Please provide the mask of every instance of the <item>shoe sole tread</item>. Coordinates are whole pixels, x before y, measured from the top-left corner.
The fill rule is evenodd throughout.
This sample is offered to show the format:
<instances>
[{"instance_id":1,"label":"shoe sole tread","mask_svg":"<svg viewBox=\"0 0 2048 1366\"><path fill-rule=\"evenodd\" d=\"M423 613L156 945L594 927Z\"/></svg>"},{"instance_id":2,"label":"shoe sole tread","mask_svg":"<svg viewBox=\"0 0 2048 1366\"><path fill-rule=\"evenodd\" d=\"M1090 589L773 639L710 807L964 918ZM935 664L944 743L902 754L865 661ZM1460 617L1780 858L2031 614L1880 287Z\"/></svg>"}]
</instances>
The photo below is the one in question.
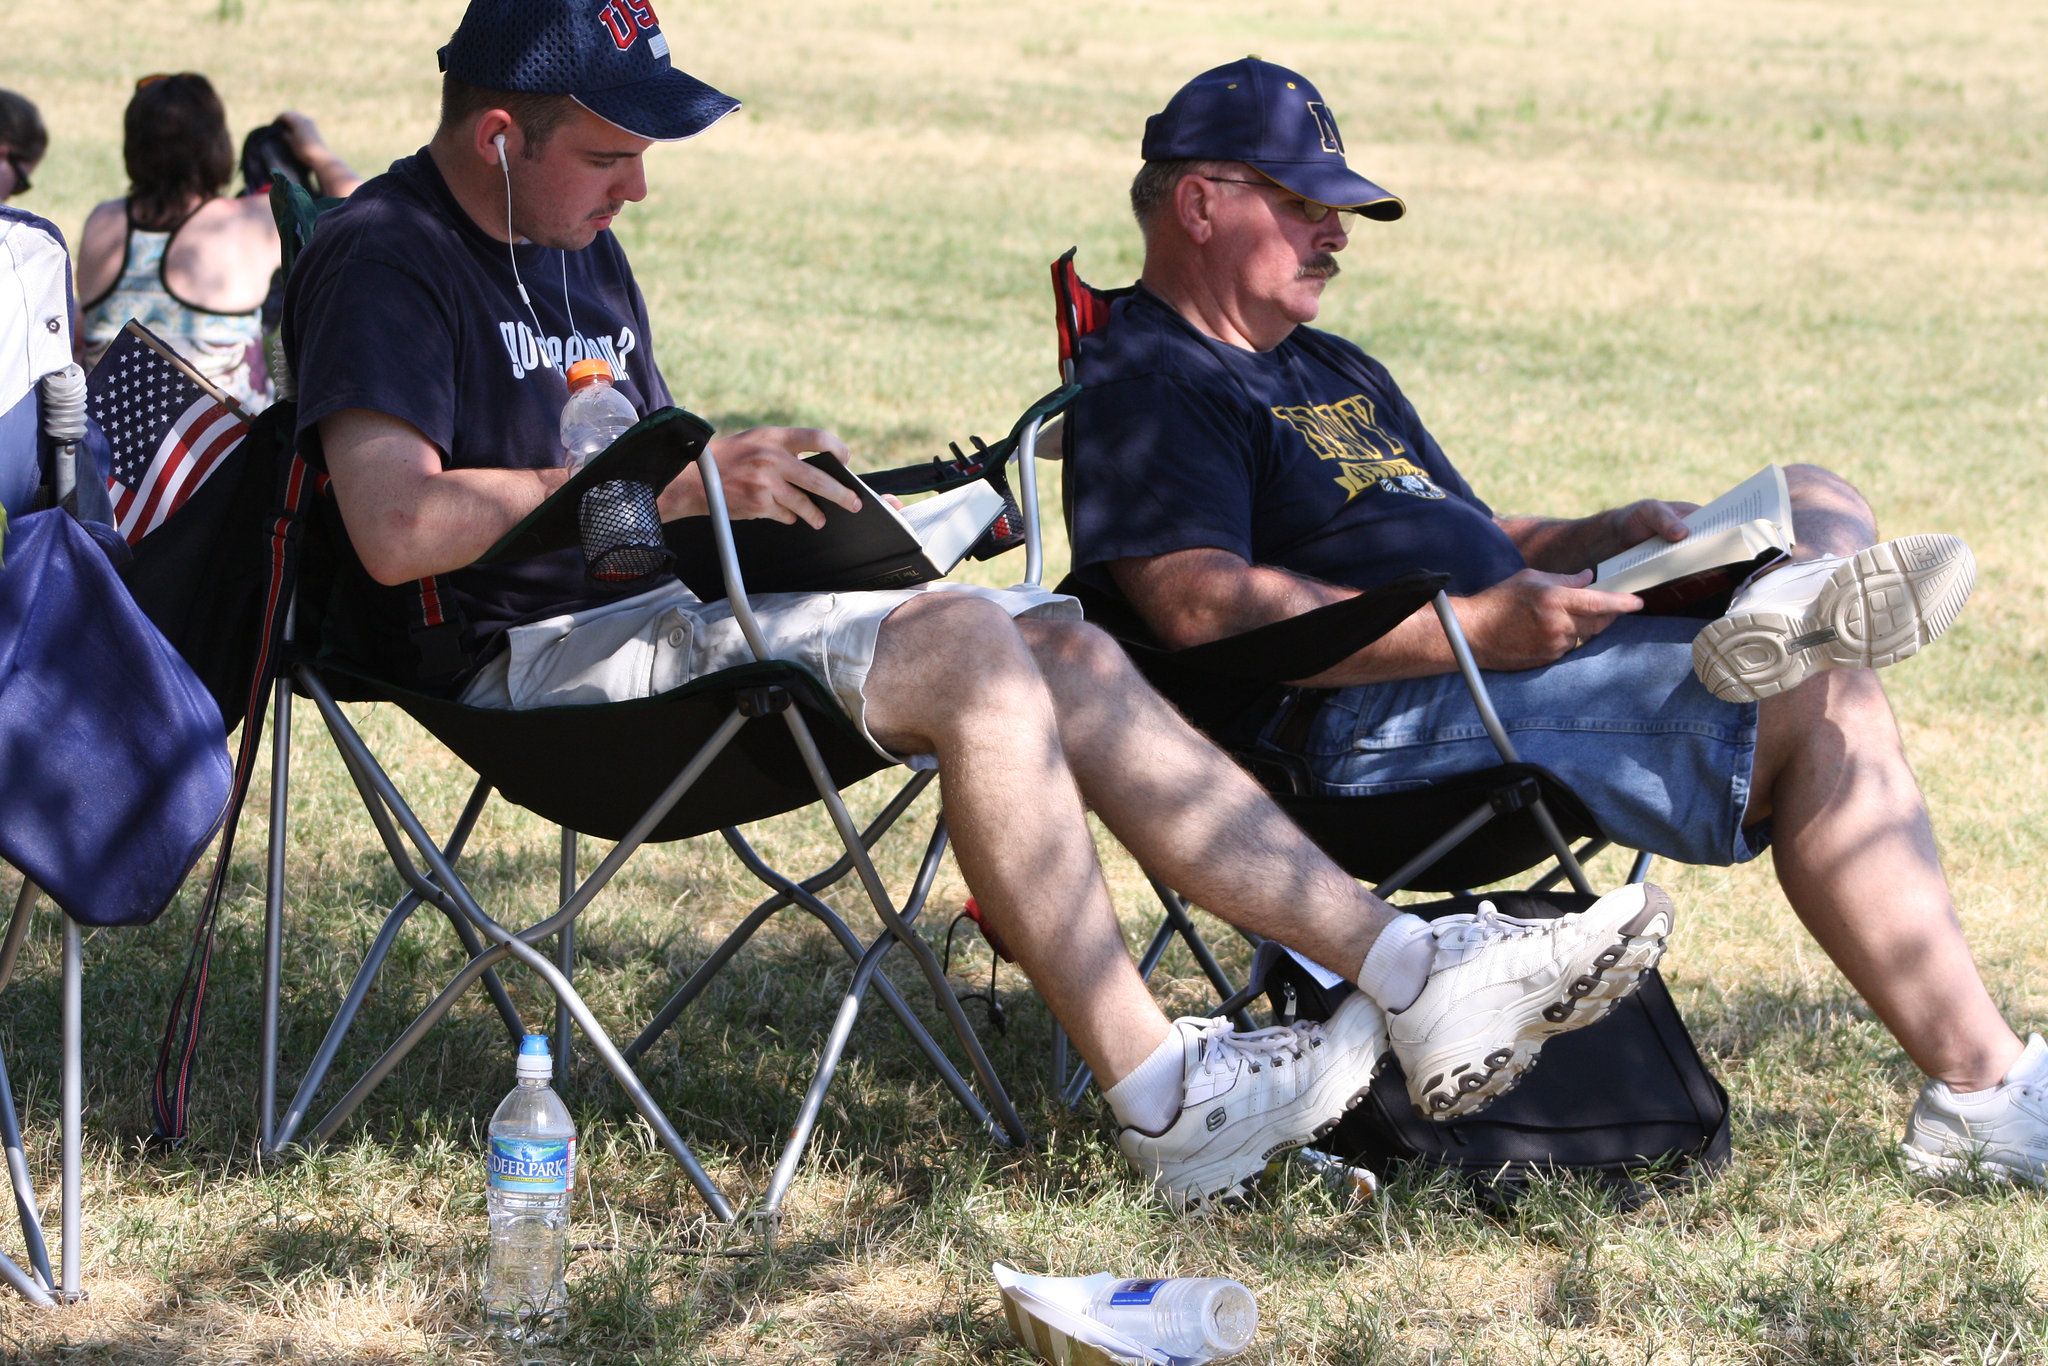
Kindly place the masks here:
<instances>
[{"instance_id":1,"label":"shoe sole tread","mask_svg":"<svg viewBox=\"0 0 2048 1366\"><path fill-rule=\"evenodd\" d=\"M1757 701L1792 689L1814 673L1832 667L1885 667L1909 657L1947 631L1959 615L1975 584L1975 558L1959 537L1920 533L1866 548L1833 573L1803 616L1765 609L1730 614L1706 625L1693 641L1694 671L1716 696L1732 702Z\"/></svg>"},{"instance_id":2,"label":"shoe sole tread","mask_svg":"<svg viewBox=\"0 0 2048 1366\"><path fill-rule=\"evenodd\" d=\"M1515 1087L1533 1067L1542 1044L1562 1033L1596 1023L1636 990L1643 976L1660 961L1674 917L1673 904L1661 888L1647 887L1643 908L1615 931L1615 938L1593 959L1591 969L1570 979L1563 996L1535 992L1510 1010L1531 1015L1533 1022L1519 1027L1512 1041L1495 1040L1475 1067L1440 1071L1427 1054L1420 1058L1408 1081L1409 1097L1419 1113L1432 1120L1447 1123L1472 1116ZM1444 1090L1441 1077L1479 1078L1479 1084L1469 1089ZM1582 993L1574 995L1571 988L1591 977L1594 983ZM1453 1056L1469 1056L1473 1050L1469 1044L1458 1045ZM1560 1006L1566 1007L1555 1020L1547 1012ZM1493 1060L1505 1051L1510 1057L1496 1065ZM1438 1078L1437 1086L1424 1087L1421 1082Z\"/></svg>"}]
</instances>

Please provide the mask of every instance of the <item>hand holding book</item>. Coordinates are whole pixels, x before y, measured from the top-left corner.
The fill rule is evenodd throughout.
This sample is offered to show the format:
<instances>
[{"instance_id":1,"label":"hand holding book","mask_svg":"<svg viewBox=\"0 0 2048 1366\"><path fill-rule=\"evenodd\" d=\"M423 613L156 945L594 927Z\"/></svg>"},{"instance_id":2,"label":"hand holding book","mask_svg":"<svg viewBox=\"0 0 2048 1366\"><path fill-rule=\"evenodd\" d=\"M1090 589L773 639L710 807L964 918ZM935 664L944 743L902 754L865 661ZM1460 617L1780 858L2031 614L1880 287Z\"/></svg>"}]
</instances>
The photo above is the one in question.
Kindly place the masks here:
<instances>
[{"instance_id":1,"label":"hand holding book","mask_svg":"<svg viewBox=\"0 0 2048 1366\"><path fill-rule=\"evenodd\" d=\"M1592 587L1609 591L1634 593L1643 598L1646 613L1684 614L1687 608L1728 591L1759 570L1787 556L1792 545L1792 507L1782 468L1772 465L1683 519L1689 534L1678 541L1651 538L1598 564Z\"/></svg>"}]
</instances>

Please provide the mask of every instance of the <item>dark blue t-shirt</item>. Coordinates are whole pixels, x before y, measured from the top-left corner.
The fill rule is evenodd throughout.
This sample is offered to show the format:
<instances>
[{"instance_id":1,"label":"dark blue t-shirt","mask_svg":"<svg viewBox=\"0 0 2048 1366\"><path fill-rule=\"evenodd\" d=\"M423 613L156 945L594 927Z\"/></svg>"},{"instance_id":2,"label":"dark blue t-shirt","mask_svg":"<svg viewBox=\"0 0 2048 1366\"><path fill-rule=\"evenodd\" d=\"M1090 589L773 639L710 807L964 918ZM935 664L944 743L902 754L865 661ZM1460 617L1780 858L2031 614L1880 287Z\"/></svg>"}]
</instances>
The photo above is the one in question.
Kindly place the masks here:
<instances>
[{"instance_id":1,"label":"dark blue t-shirt","mask_svg":"<svg viewBox=\"0 0 2048 1366\"><path fill-rule=\"evenodd\" d=\"M622 249L609 230L576 253L523 244L513 248L543 336L517 293L506 244L491 239L462 210L424 149L361 186L347 203L325 214L294 268L286 294L282 340L297 385L301 433L334 412L361 407L409 422L439 449L445 468L536 468L560 465L559 416L567 396L565 368L588 355L609 360L619 388L643 415L672 401L652 358L646 309ZM463 625L462 642L472 668L485 659L509 625L603 600L586 580L580 551L571 549L516 562L464 568L438 577ZM383 677L451 691L463 681L423 662L412 636L421 595L415 587L386 588L359 574L345 585L347 651Z\"/></svg>"},{"instance_id":2,"label":"dark blue t-shirt","mask_svg":"<svg viewBox=\"0 0 2048 1366\"><path fill-rule=\"evenodd\" d=\"M1252 352L1208 338L1143 286L1113 302L1109 324L1081 341L1076 376L1085 387L1067 418L1072 430L1067 482L1074 565L1085 583L1114 591L1105 562L1208 546L1329 582L1365 589L1414 568L1450 573L1453 594L1473 594L1525 568L1521 554L1444 455L1384 367L1349 342L1326 332L1299 326L1272 352Z\"/></svg>"}]
</instances>

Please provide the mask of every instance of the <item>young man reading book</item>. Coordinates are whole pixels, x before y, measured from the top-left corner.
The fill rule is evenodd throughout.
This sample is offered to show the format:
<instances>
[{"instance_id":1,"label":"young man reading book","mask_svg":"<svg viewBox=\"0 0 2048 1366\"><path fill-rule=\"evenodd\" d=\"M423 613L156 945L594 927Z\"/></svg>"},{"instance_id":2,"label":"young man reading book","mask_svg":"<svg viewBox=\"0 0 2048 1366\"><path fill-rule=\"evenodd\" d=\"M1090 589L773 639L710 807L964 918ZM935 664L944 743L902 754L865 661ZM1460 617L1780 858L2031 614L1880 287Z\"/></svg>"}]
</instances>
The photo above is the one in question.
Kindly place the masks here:
<instances>
[{"instance_id":1,"label":"young man reading book","mask_svg":"<svg viewBox=\"0 0 2048 1366\"><path fill-rule=\"evenodd\" d=\"M1402 203L1347 167L1335 121L1312 85L1296 73L1250 58L1197 76L1148 122L1131 200L1145 240L1143 279L1080 346L1068 481L1076 571L1095 587L1122 593L1166 644L1187 647L1285 619L1417 568L1449 573L1461 623L1523 758L1558 773L1619 843L1694 864L1739 863L1769 847L1791 906L1929 1079L1907 1129L1906 1158L1920 1168L1952 1169L1981 1154L1990 1170L2038 1181L2048 1176L2048 1044L2020 1041L1992 1003L1963 940L1925 809L1873 668L1912 652L1952 621L1972 583L1969 553L1953 536L1916 536L1879 545L1870 508L1845 481L1812 466L1786 471L1798 562L1759 577L1717 622L1639 615L1640 597L1591 588L1592 566L1650 538L1682 539L1689 505L1648 500L1571 521L1493 514L1452 467L1384 368L1342 338L1310 328L1355 218L1397 219ZM1241 743L1269 743L1284 716L1296 735L1310 706L1303 756L1328 793L1395 791L1497 762L1432 612L1426 610L1346 661L1270 700L1241 719Z\"/></svg>"},{"instance_id":2,"label":"young man reading book","mask_svg":"<svg viewBox=\"0 0 2048 1366\"><path fill-rule=\"evenodd\" d=\"M1204 1201L1262 1170L1268 1155L1329 1127L1365 1090L1383 1048L1421 1079L1452 1077L1439 1117L1469 1112L1506 1088L1544 1037L1591 1021L1657 959L1673 912L1656 889L1629 889L1566 921L1526 927L1488 914L1429 925L1373 899L1318 852L1244 774L1145 687L1107 637L1067 619L1072 600L1043 592L908 591L762 595L753 605L774 653L815 673L884 754L938 769L957 861L981 906L1106 1089L1125 1152L1175 1204ZM564 686L629 697L741 658L729 613L667 586L627 599L593 603L576 551L481 567L474 562L566 480L554 426L567 393L561 365L593 350L619 358L618 385L643 413L670 401L648 345L649 318L609 222L646 191L641 158L652 143L698 134L738 104L673 67L651 10L616 0L475 0L446 50L443 119L431 142L325 218L287 287L285 331L305 449L325 460L335 505L362 567L327 620L346 610L373 672L482 705L514 705L543 656ZM1134 969L1095 855L1089 809L1152 871L1217 913L1350 975L1362 989L1328 1024L1233 1034L1224 1020L1165 1019ZM798 455L845 450L829 431L767 428L720 437L708 446L735 516L821 523L817 499L852 510L855 494ZM667 518L703 515L705 494L695 465L661 495ZM415 612L430 592L439 613L461 618L460 639L428 649ZM506 669L507 636L537 626L518 673Z\"/></svg>"}]
</instances>

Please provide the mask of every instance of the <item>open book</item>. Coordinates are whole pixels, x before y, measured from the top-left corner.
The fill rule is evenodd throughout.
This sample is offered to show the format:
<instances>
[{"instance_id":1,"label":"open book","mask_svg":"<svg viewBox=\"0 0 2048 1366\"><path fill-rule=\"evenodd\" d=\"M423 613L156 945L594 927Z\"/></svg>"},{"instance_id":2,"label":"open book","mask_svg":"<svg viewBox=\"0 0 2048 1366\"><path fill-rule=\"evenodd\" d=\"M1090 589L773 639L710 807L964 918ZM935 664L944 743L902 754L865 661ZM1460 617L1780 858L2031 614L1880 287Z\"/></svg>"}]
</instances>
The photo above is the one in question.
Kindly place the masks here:
<instances>
[{"instance_id":1,"label":"open book","mask_svg":"<svg viewBox=\"0 0 2048 1366\"><path fill-rule=\"evenodd\" d=\"M735 520L733 527L735 549L748 592L849 591L904 587L946 576L1004 510L1004 496L985 480L977 480L896 510L828 453L805 460L861 495L858 513L819 501L827 522L820 528L761 519ZM699 598L709 602L727 596L709 517L692 517L665 524L665 538L677 557L676 574Z\"/></svg>"},{"instance_id":2,"label":"open book","mask_svg":"<svg viewBox=\"0 0 2048 1366\"><path fill-rule=\"evenodd\" d=\"M1792 507L1782 468L1772 465L1683 519L1691 534L1676 542L1652 538L1598 564L1593 588L1641 595L1650 613L1682 613L1689 605L1733 589L1752 574L1786 556L1792 545Z\"/></svg>"}]
</instances>

